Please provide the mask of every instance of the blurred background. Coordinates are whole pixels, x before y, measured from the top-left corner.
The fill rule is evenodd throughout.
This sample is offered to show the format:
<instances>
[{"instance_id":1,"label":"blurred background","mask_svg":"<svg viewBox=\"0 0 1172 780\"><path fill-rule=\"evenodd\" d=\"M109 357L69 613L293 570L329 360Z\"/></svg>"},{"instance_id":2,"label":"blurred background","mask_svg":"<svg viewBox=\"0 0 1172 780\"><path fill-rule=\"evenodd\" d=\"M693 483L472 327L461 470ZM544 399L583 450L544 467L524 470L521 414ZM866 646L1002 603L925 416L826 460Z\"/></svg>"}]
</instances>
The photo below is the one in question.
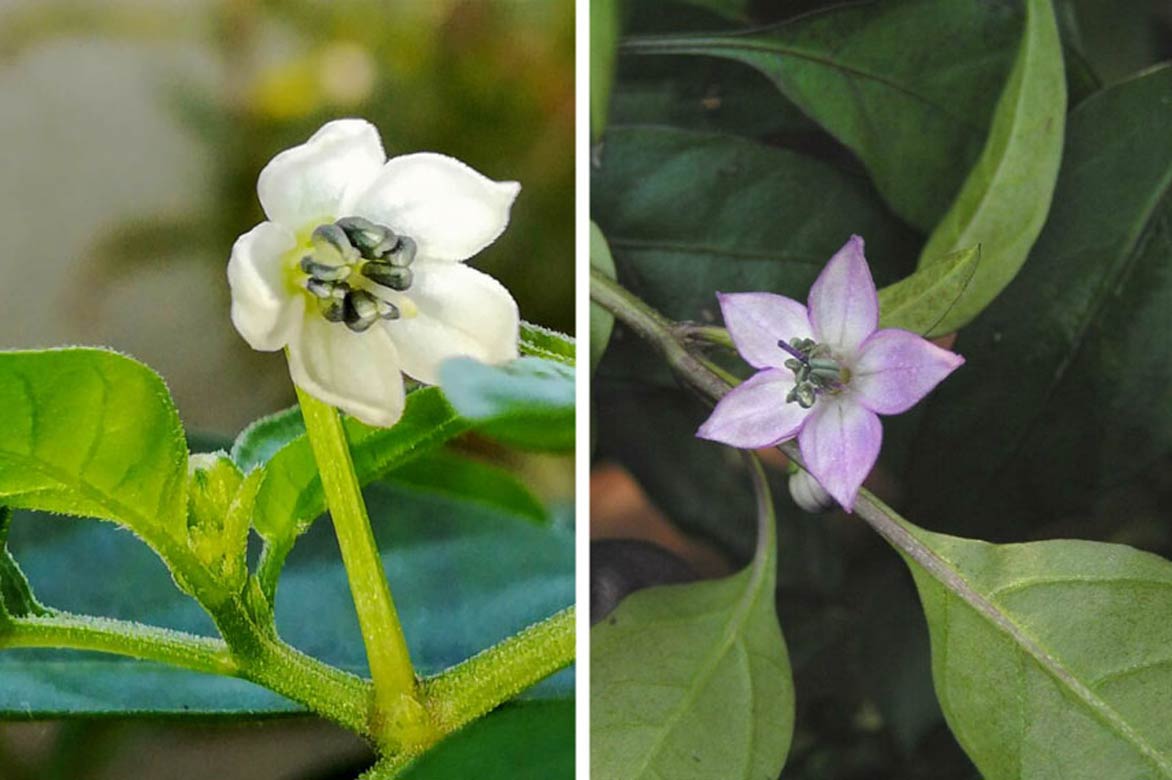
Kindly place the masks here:
<instances>
[{"instance_id":1,"label":"blurred background","mask_svg":"<svg viewBox=\"0 0 1172 780\"><path fill-rule=\"evenodd\" d=\"M329 118L363 116L378 126L389 155L429 149L457 157L495 180L519 180L523 187L506 234L472 262L510 287L526 320L573 332L573 249L574 3L565 0L0 0L0 233L4 238L0 350L79 344L110 346L144 361L166 378L188 431L230 437L255 417L289 406L295 399L281 355L252 353L231 327L225 267L233 240L263 218L255 192L256 175L276 152L302 142ZM364 745L346 733L309 720L235 726L224 724L59 723L0 724L0 780L119 778L353 778L369 759ZM572 492L572 462L548 458L512 464L543 498L564 501Z\"/></svg>"},{"instance_id":2,"label":"blurred background","mask_svg":"<svg viewBox=\"0 0 1172 780\"><path fill-rule=\"evenodd\" d=\"M472 262L512 290L525 319L564 331L573 328L573 3L569 0L342 0L0 0L0 230L5 248L0 263L7 281L0 318L0 349L82 344L112 346L150 364L168 380L188 429L231 434L259 415L291 404L292 390L280 356L252 354L230 325L225 267L233 240L263 218L254 190L258 172L276 152L304 141L329 118L363 116L380 128L388 155L427 150L453 155L494 179L520 181L523 187L506 234Z\"/></svg>"}]
</instances>

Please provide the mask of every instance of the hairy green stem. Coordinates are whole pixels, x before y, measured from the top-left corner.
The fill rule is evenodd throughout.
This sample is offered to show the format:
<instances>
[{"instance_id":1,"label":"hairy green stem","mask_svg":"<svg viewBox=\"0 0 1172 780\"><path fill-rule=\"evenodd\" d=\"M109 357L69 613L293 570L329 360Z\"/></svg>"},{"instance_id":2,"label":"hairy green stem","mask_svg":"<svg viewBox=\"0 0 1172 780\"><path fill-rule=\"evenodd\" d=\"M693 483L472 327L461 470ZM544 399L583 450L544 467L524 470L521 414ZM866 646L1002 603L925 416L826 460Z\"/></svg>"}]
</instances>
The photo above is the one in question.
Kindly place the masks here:
<instances>
[{"instance_id":1,"label":"hairy green stem","mask_svg":"<svg viewBox=\"0 0 1172 780\"><path fill-rule=\"evenodd\" d=\"M0 649L19 648L51 648L99 652L161 663L198 672L241 678L262 685L306 706L324 716L363 735L369 735L366 704L369 698L369 685L358 677L342 672L304 655L272 636L259 632L240 608L222 606L217 622L233 640L232 646L221 640L119 620L63 613L9 619L0 633Z\"/></svg>"},{"instance_id":2,"label":"hairy green stem","mask_svg":"<svg viewBox=\"0 0 1172 780\"><path fill-rule=\"evenodd\" d=\"M364 642L374 688L371 717L374 732L383 746L395 752L434 742L435 734L426 711L418 696L415 672L372 530L341 418L335 408L296 388L311 447L314 453L349 582Z\"/></svg>"},{"instance_id":3,"label":"hairy green stem","mask_svg":"<svg viewBox=\"0 0 1172 780\"><path fill-rule=\"evenodd\" d=\"M445 732L451 732L480 717L542 679L570 665L575 657L575 608L571 606L426 681L425 686L429 708L436 724Z\"/></svg>"},{"instance_id":4,"label":"hairy green stem","mask_svg":"<svg viewBox=\"0 0 1172 780\"><path fill-rule=\"evenodd\" d=\"M118 620L61 613L44 616L13 618L0 636L0 648L58 648L109 653L162 663L211 674L237 676L240 670L226 643L220 640Z\"/></svg>"}]
</instances>

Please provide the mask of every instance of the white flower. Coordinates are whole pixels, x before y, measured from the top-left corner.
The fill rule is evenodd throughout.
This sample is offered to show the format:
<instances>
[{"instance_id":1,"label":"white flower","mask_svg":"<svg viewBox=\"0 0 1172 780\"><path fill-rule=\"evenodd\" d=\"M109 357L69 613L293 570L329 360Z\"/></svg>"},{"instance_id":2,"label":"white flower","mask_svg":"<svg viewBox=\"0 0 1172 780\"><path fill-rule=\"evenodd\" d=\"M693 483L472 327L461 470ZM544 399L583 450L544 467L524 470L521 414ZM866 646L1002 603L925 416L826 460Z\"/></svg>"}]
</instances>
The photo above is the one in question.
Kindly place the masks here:
<instances>
[{"instance_id":1,"label":"white flower","mask_svg":"<svg viewBox=\"0 0 1172 780\"><path fill-rule=\"evenodd\" d=\"M253 348L267 352L287 348L292 379L303 390L369 424L388 427L400 418L405 403L403 373L429 385L437 382L439 364L453 356L469 356L487 363L502 363L518 357L519 313L511 294L493 278L462 264L497 238L507 226L511 206L521 187L515 182L493 182L455 159L432 153L409 154L387 160L376 129L365 120L349 119L328 122L304 144L279 153L260 173L257 190L268 220L240 237L234 245L228 267L234 326Z\"/></svg>"}]
</instances>

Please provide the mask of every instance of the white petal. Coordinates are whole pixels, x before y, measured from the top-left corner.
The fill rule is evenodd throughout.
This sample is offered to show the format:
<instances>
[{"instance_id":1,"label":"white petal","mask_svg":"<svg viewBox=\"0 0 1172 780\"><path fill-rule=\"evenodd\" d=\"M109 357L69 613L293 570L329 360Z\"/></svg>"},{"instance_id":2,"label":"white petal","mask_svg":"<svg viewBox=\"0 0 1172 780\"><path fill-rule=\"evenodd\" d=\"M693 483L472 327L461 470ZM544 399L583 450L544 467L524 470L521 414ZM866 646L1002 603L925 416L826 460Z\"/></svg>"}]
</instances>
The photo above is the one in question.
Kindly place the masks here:
<instances>
[{"instance_id":1,"label":"white petal","mask_svg":"<svg viewBox=\"0 0 1172 780\"><path fill-rule=\"evenodd\" d=\"M298 338L289 345L289 366L294 382L311 395L338 408L369 425L389 427L401 417L405 403L404 385L395 345L386 331L376 326L361 334L354 333L342 324L330 323L313 311L305 316Z\"/></svg>"},{"instance_id":2,"label":"white petal","mask_svg":"<svg viewBox=\"0 0 1172 780\"><path fill-rule=\"evenodd\" d=\"M474 255L493 242L507 227L510 208L520 190L518 182L494 182L458 160L436 153L419 153L392 158L365 192L359 195L352 208L353 215L360 216L415 239L421 257L445 260L463 260Z\"/></svg>"},{"instance_id":3,"label":"white petal","mask_svg":"<svg viewBox=\"0 0 1172 780\"><path fill-rule=\"evenodd\" d=\"M344 216L341 211L347 191L362 192L377 175L386 159L377 130L365 120L345 119L328 122L305 143L282 152L275 156L261 172L257 186L259 198L268 217L295 230L311 229L321 222Z\"/></svg>"},{"instance_id":4,"label":"white petal","mask_svg":"<svg viewBox=\"0 0 1172 780\"><path fill-rule=\"evenodd\" d=\"M284 255L296 245L293 234L282 226L272 222L264 222L238 238L233 247L228 267L228 277L232 296L231 317L236 328L253 349L265 351L279 350L286 345L300 318L304 305L304 296L290 294L285 277Z\"/></svg>"},{"instance_id":5,"label":"white petal","mask_svg":"<svg viewBox=\"0 0 1172 780\"><path fill-rule=\"evenodd\" d=\"M519 315L516 303L506 288L490 276L462 264L423 260L414 264L415 277L413 285L405 295L417 310L414 316L392 321L385 326L394 338L405 373L424 383L437 384L440 363L453 356L468 356L486 363L504 363L518 357Z\"/></svg>"}]
</instances>

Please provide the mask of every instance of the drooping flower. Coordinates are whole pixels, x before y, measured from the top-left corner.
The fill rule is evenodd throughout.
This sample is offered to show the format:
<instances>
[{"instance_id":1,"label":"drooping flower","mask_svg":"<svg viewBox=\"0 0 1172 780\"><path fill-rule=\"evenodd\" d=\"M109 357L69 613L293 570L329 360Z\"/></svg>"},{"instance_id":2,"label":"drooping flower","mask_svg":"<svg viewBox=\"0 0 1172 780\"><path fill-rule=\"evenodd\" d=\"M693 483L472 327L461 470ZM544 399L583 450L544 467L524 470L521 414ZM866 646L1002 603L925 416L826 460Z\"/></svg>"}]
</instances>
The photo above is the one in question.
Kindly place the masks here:
<instances>
[{"instance_id":1,"label":"drooping flower","mask_svg":"<svg viewBox=\"0 0 1172 780\"><path fill-rule=\"evenodd\" d=\"M718 294L725 323L742 358L759 371L723 397L696 435L743 449L770 447L796 437L806 467L831 496L850 512L863 482L877 460L883 435L878 415L895 415L910 409L965 360L909 331L879 328L879 299L864 253L863 239L853 235L828 263L810 290L807 305L773 293Z\"/></svg>"},{"instance_id":2,"label":"drooping flower","mask_svg":"<svg viewBox=\"0 0 1172 780\"><path fill-rule=\"evenodd\" d=\"M494 241L505 230L520 184L492 181L455 159L434 153L417 153L387 159L376 129L364 120L346 119L328 122L305 143L277 154L260 173L257 190L268 219L237 239L228 266L234 326L253 348L264 351L286 349L293 381L306 392L372 425L390 426L400 418L405 403L403 374L428 384L437 383L439 364L453 356L469 356L488 363L507 362L518 355L519 313L511 294L491 277L462 263Z\"/></svg>"}]
</instances>

